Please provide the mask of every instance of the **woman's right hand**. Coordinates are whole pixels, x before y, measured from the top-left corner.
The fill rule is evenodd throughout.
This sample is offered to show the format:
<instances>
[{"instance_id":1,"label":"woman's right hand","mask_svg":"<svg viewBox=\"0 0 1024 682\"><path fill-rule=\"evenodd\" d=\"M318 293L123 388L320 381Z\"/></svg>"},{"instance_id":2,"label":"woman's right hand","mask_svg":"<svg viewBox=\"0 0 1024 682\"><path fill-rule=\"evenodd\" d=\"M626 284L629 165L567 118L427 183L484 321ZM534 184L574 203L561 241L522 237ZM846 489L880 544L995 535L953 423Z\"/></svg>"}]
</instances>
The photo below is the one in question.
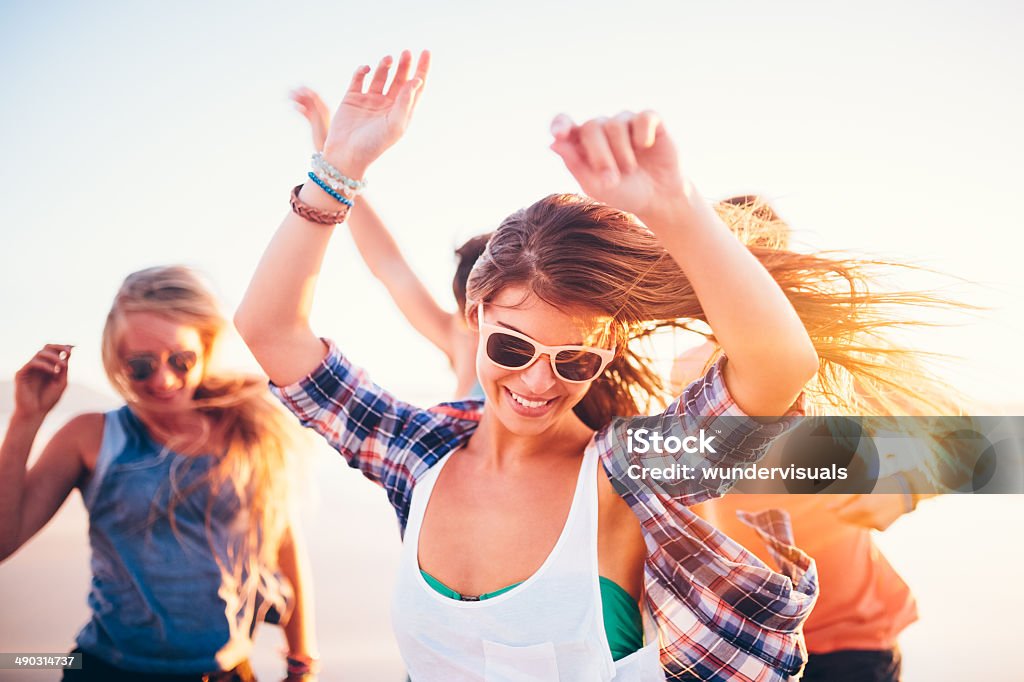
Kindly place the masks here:
<instances>
[{"instance_id":1,"label":"woman's right hand","mask_svg":"<svg viewBox=\"0 0 1024 682\"><path fill-rule=\"evenodd\" d=\"M393 61L390 56L384 57L379 63L367 88L363 91L365 78L370 72L370 66L362 66L357 69L346 93L330 124L323 152L326 159L343 173L354 179L362 178L367 167L400 138L408 126L421 93L430 64L430 52L424 51L420 54L414 76L410 78L412 59L410 51L403 51L395 68L392 83L384 92Z\"/></svg>"},{"instance_id":2,"label":"woman's right hand","mask_svg":"<svg viewBox=\"0 0 1024 682\"><path fill-rule=\"evenodd\" d=\"M47 344L38 353L15 374L15 413L28 418L41 419L55 406L67 387L67 378L68 362L73 345Z\"/></svg>"}]
</instances>

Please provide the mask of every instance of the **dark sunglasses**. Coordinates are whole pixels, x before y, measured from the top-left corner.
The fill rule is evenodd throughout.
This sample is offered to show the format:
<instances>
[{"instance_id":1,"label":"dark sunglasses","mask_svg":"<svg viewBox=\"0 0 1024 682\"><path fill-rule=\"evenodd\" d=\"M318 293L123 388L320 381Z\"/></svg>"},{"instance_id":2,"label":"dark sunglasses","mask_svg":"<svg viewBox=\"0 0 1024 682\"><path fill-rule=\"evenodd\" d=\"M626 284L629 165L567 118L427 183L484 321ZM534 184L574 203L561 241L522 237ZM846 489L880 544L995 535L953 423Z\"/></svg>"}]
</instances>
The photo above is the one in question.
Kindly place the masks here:
<instances>
[{"instance_id":1,"label":"dark sunglasses","mask_svg":"<svg viewBox=\"0 0 1024 682\"><path fill-rule=\"evenodd\" d=\"M146 381L158 371L164 361L171 370L180 377L186 376L197 363L197 353L193 351L175 351L158 355L149 353L135 354L124 359L124 363L129 379L136 382Z\"/></svg>"},{"instance_id":2,"label":"dark sunglasses","mask_svg":"<svg viewBox=\"0 0 1024 682\"><path fill-rule=\"evenodd\" d=\"M562 380L571 383L585 383L597 377L614 357L615 350L579 345L546 346L517 331L484 322L484 304L478 306L478 318L481 340L484 345L487 357L496 366L509 370L525 369L534 363L541 354L546 354L549 358L553 372Z\"/></svg>"}]
</instances>

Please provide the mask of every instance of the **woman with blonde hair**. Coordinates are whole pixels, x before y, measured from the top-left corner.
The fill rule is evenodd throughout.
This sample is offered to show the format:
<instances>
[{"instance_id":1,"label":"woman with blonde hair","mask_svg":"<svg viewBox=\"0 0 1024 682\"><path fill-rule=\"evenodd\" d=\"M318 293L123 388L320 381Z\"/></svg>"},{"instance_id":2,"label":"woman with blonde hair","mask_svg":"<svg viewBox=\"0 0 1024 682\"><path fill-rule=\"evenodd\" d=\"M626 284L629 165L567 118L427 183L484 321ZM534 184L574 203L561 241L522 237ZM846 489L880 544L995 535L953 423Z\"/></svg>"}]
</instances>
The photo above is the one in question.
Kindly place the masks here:
<instances>
[{"instance_id":1,"label":"woman with blonde hair","mask_svg":"<svg viewBox=\"0 0 1024 682\"><path fill-rule=\"evenodd\" d=\"M345 220L368 166L405 133L426 78L430 54L421 55L414 75L411 55L404 51L395 68L385 57L365 84L370 67L357 69L306 184L293 190L289 213L263 256L234 322L275 386L274 390L305 426L316 429L353 466L384 487L405 536L391 619L413 682L487 680L784 680L798 676L806 656L800 629L818 595L813 562L792 544L784 519L769 513L748 518L778 557L780 574L693 514L687 506L722 493L727 485L699 479L661 487L630 472L667 465L626 450L632 416L648 413L661 397L661 380L633 342L660 328L700 319L710 325L727 354L663 411L660 422L702 444L685 464L741 465L757 460L797 413L802 389L818 372L827 383L838 366L870 373L870 364L857 364L857 331L871 329L870 306L856 306L829 259L782 253L761 260L741 245L680 171L675 148L658 116L648 111L575 124L563 115L554 120L552 146L589 197L553 194L503 220L468 278L467 322L480 333L475 369L487 399L419 409L375 385L332 344L321 340L308 325L313 289L334 225Z\"/></svg>"},{"instance_id":2,"label":"woman with blonde hair","mask_svg":"<svg viewBox=\"0 0 1024 682\"><path fill-rule=\"evenodd\" d=\"M285 452L286 425L259 378L219 374L209 362L225 323L212 294L196 274L183 266L152 267L127 276L115 298L103 331L102 353L105 372L127 404L112 412L77 415L53 436L34 465L25 471L29 453L42 421L65 391L72 346L47 344L15 375L15 407L0 453L0 559L10 556L46 524L75 487L79 489L89 517L93 578L89 596L90 618L75 640L84 660L80 670L65 670L65 680L253 680L248 660L257 623L273 613L283 618L290 652L289 679L312 679L313 633L309 583L304 556L290 520Z\"/></svg>"}]
</instances>

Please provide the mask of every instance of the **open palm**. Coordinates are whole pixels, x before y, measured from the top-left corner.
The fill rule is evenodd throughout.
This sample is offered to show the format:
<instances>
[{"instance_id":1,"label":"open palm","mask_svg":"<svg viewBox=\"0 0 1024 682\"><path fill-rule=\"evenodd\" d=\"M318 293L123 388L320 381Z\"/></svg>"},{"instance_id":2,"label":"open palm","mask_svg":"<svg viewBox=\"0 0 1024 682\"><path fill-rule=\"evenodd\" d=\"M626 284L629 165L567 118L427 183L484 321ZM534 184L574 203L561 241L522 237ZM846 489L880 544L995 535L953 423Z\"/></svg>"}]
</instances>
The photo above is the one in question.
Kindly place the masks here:
<instances>
[{"instance_id":1,"label":"open palm","mask_svg":"<svg viewBox=\"0 0 1024 682\"><path fill-rule=\"evenodd\" d=\"M390 86L386 87L392 64L391 56L383 58L378 65L364 93L365 80L371 69L368 65L357 69L346 93L330 124L324 148L324 154L328 161L350 176L360 178L367 167L400 138L408 126L421 92L430 65L430 53L422 51L413 76L411 52L403 51L398 61Z\"/></svg>"}]
</instances>

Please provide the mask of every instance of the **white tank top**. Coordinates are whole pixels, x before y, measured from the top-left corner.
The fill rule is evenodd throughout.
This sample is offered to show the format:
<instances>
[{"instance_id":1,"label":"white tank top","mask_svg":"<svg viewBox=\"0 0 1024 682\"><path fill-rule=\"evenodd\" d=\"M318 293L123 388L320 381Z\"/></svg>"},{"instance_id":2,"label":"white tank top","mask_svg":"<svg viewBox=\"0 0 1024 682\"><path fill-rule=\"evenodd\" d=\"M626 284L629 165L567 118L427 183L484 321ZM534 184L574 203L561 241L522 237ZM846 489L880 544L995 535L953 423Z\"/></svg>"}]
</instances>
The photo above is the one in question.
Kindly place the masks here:
<instances>
[{"instance_id":1,"label":"white tank top","mask_svg":"<svg viewBox=\"0 0 1024 682\"><path fill-rule=\"evenodd\" d=\"M539 569L527 580L508 591L482 601L459 601L436 592L422 577L418 562L418 542L423 516L434 485L447 457L439 461L414 487L391 613L397 642L413 682L609 682L659 682L664 680L656 637L648 617L648 646L614 663L604 629L597 557L597 450L589 445L585 452L569 514L557 542Z\"/></svg>"}]
</instances>

